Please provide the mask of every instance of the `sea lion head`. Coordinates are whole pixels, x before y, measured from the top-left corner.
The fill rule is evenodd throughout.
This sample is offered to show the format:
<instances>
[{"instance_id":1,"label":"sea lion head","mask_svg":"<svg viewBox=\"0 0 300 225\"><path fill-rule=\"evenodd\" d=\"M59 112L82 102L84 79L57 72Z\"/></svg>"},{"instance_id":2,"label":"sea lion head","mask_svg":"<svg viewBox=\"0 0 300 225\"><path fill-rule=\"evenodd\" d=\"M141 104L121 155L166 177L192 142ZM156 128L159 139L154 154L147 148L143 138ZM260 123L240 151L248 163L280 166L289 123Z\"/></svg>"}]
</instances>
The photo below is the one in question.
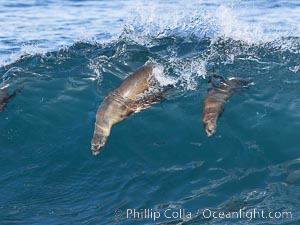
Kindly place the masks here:
<instances>
[{"instance_id":1,"label":"sea lion head","mask_svg":"<svg viewBox=\"0 0 300 225\"><path fill-rule=\"evenodd\" d=\"M91 143L91 147L92 153L94 156L98 155L104 146L106 142L107 138L107 137L96 135L93 138L93 139Z\"/></svg>"},{"instance_id":2,"label":"sea lion head","mask_svg":"<svg viewBox=\"0 0 300 225\"><path fill-rule=\"evenodd\" d=\"M208 137L212 136L215 132L217 128L217 126L216 121L210 120L206 122L205 123L204 125L206 133Z\"/></svg>"}]
</instances>

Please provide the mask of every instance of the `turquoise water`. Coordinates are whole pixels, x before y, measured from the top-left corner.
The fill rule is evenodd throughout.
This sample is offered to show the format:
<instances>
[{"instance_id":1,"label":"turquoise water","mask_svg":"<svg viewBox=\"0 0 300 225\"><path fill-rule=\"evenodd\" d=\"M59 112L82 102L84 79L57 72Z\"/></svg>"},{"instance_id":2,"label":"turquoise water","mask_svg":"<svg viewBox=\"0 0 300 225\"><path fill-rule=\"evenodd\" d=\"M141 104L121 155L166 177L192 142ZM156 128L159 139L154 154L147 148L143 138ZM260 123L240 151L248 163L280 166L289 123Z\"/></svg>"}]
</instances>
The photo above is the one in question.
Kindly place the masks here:
<instances>
[{"instance_id":1,"label":"turquoise water","mask_svg":"<svg viewBox=\"0 0 300 225\"><path fill-rule=\"evenodd\" d=\"M1 87L8 86L10 93L25 82L25 87L0 115L0 220L2 224L300 224L300 219L300 156L299 147L300 107L299 76L300 60L299 5L296 1L218 2L182 3L175 1L145 3L141 1L137 5L129 1L34 1L27 3L4 1L0 8L0 19L5 22L0 32L1 64L0 71ZM137 114L114 126L107 143L100 155L93 157L90 150L90 143L93 133L96 111L104 97L119 85L125 77L139 67L151 61L165 68L160 78L161 86L173 82L176 86L163 102ZM217 131L211 138L207 138L202 123L202 104L209 87L207 77L214 68L218 73L227 77L236 76L252 81L253 85L244 92L236 94L229 100L219 121ZM242 218L208 218L208 212L249 212ZM278 218L250 218L252 210L277 213ZM128 212L135 209L139 213L134 217ZM284 212L290 212L292 217L284 217ZM177 216L184 210L186 215Z\"/></svg>"}]
</instances>

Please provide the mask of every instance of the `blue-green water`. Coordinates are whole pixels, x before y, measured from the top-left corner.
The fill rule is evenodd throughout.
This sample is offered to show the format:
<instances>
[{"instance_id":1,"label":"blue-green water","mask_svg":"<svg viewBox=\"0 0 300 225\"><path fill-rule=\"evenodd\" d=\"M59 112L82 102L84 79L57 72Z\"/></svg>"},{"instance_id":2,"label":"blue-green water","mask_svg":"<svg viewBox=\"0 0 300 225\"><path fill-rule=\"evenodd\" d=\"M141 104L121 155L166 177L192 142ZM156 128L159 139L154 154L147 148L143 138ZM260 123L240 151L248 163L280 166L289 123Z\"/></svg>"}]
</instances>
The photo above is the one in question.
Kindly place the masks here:
<instances>
[{"instance_id":1,"label":"blue-green water","mask_svg":"<svg viewBox=\"0 0 300 225\"><path fill-rule=\"evenodd\" d=\"M2 65L0 69L1 87L7 85L10 92L25 82L25 87L0 115L0 224L7 224L300 224L300 141L299 137L300 117L300 80L299 73L300 59L299 18L295 12L300 6L294 1L273 2L264 1L254 6L247 2L236 3L232 7L231 2L203 2L182 7L181 2L149 3L141 2L135 7L131 2L107 1L63 1L64 4L53 1L39 3L11 5L6 1L0 8L3 21L7 12L14 12L16 19L8 20L0 39ZM176 87L164 101L115 125L104 149L96 158L91 155L90 144L93 132L96 111L104 97L121 83L126 76L147 62L154 62L164 67L161 83L176 82ZM249 89L232 97L226 105L225 110L218 122L218 130L212 138L206 138L202 123L202 104L209 87L207 77L213 68L225 77L236 76L250 80L254 83ZM205 218L209 210L216 212L248 212L248 217L238 218ZM49 28L42 28L33 34L31 29L34 19L22 12L27 8L28 12L42 11L36 15L36 24L48 22ZM277 218L250 218L250 213L254 210L273 216L277 212ZM90 31L91 38L81 38L79 33L82 28ZM89 9L102 12L107 18L87 13ZM52 10L62 13L65 9L66 13L53 20ZM128 213L134 209L141 214L134 218ZM87 27L92 19L100 26ZM22 24L13 30L14 20ZM284 218L284 212L290 212L293 217ZM185 215L176 215L181 210L185 210ZM266 15L274 15L268 20L264 20ZM68 23L68 19L75 20L73 25ZM154 219L154 212L161 217ZM148 210L153 214L142 213Z\"/></svg>"}]
</instances>

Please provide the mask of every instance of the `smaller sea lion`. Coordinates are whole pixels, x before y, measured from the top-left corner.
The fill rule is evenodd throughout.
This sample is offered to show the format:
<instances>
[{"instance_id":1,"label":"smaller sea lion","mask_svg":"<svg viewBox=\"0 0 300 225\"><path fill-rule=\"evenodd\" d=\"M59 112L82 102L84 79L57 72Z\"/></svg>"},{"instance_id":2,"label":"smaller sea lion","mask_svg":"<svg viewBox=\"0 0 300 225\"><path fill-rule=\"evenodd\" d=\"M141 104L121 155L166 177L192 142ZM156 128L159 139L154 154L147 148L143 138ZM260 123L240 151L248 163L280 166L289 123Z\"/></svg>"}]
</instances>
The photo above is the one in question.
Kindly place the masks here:
<instances>
[{"instance_id":1,"label":"smaller sea lion","mask_svg":"<svg viewBox=\"0 0 300 225\"><path fill-rule=\"evenodd\" d=\"M16 89L13 93L9 95L7 89L7 87L5 87L1 89L0 90L0 112L2 112L8 103L14 98L15 98L18 93L24 88L24 83L22 86Z\"/></svg>"},{"instance_id":2,"label":"smaller sea lion","mask_svg":"<svg viewBox=\"0 0 300 225\"><path fill-rule=\"evenodd\" d=\"M122 121L129 117L131 114L136 113L149 107L155 103L159 102L163 97L164 91L157 91L151 92L151 89L158 86L158 82L154 76L153 71L157 66L152 64L150 65L146 65L138 69L132 74L127 77L118 88L113 91L104 99L97 112L94 133L93 138L91 142L91 146L92 154L97 155L104 146L111 131L113 125Z\"/></svg>"},{"instance_id":3,"label":"smaller sea lion","mask_svg":"<svg viewBox=\"0 0 300 225\"><path fill-rule=\"evenodd\" d=\"M232 78L226 79L222 76L213 73L210 77L208 81L212 83L212 87L208 91L207 95L204 101L202 115L202 119L205 130L208 137L215 133L217 126L217 120L224 110L225 104L228 99L232 96L237 89L249 87L250 83L246 81L239 78Z\"/></svg>"}]
</instances>

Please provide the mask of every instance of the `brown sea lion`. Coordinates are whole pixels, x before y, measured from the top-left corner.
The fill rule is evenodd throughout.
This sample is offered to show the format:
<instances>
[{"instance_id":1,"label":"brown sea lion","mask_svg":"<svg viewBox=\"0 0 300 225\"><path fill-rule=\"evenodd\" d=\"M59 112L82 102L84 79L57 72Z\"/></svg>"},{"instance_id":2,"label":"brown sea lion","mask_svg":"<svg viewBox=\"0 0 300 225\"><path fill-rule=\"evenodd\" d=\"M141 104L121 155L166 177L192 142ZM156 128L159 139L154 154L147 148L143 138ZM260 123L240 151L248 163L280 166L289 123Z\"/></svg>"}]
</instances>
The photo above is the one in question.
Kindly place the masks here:
<instances>
[{"instance_id":1,"label":"brown sea lion","mask_svg":"<svg viewBox=\"0 0 300 225\"><path fill-rule=\"evenodd\" d=\"M22 86L16 89L13 93L9 95L7 89L7 87L5 87L1 89L0 90L0 112L2 112L8 103L14 98L15 98L18 93L24 88L24 83Z\"/></svg>"},{"instance_id":2,"label":"brown sea lion","mask_svg":"<svg viewBox=\"0 0 300 225\"><path fill-rule=\"evenodd\" d=\"M212 87L208 91L207 95L204 101L202 115L202 119L205 130L208 137L215 133L217 126L217 120L224 110L225 104L228 99L232 96L237 89L242 88L249 87L250 83L246 81L239 78L231 78L227 79L214 73L210 78L209 82L212 82Z\"/></svg>"},{"instance_id":3,"label":"brown sea lion","mask_svg":"<svg viewBox=\"0 0 300 225\"><path fill-rule=\"evenodd\" d=\"M136 70L133 74L128 76L118 88L113 91L104 99L97 112L96 119L95 128L93 138L91 142L91 149L93 155L97 155L106 143L107 139L110 134L111 129L113 125L126 119L132 114L140 111L145 109L149 107L153 104L159 102L163 98L162 91L154 91L151 93L152 88L158 85L158 82L152 73L156 65L146 65Z\"/></svg>"}]
</instances>

